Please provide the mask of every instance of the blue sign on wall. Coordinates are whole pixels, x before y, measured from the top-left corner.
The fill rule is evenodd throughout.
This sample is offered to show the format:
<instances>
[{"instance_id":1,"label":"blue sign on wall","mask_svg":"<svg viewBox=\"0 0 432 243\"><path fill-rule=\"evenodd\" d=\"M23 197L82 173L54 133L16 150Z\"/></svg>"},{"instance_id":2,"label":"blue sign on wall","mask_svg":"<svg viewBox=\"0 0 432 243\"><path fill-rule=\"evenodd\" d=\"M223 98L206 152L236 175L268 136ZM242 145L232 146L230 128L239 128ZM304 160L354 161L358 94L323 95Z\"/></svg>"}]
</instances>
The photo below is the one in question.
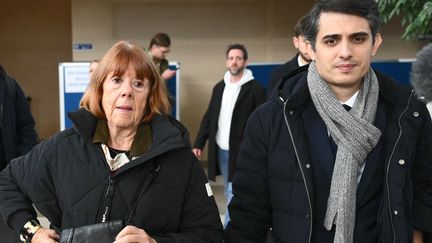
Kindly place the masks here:
<instances>
[{"instance_id":1,"label":"blue sign on wall","mask_svg":"<svg viewBox=\"0 0 432 243\"><path fill-rule=\"evenodd\" d=\"M93 48L93 47L92 43L77 43L73 45L73 49L76 50L92 50Z\"/></svg>"},{"instance_id":2,"label":"blue sign on wall","mask_svg":"<svg viewBox=\"0 0 432 243\"><path fill-rule=\"evenodd\" d=\"M371 66L375 69L383 73L397 81L405 85L410 85L409 75L410 75L412 63L414 62L414 59L409 59L407 60L401 60L377 61L372 63ZM252 71L255 78L257 80L261 83L263 87L267 88L269 80L270 73L272 69L283 64L280 63L252 63L248 65L248 69Z\"/></svg>"}]
</instances>

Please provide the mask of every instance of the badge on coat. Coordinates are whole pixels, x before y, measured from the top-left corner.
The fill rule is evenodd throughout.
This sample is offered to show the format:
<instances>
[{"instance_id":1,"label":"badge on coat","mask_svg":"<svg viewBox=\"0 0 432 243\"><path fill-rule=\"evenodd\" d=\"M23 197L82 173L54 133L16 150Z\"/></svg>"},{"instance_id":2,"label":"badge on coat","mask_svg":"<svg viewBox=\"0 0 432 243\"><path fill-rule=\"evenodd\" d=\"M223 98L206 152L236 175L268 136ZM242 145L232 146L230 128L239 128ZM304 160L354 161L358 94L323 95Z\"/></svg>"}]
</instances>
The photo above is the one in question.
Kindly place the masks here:
<instances>
[{"instance_id":1,"label":"badge on coat","mask_svg":"<svg viewBox=\"0 0 432 243\"><path fill-rule=\"evenodd\" d=\"M209 197L213 196L213 192L209 183L206 183L205 185L207 192L208 197Z\"/></svg>"}]
</instances>

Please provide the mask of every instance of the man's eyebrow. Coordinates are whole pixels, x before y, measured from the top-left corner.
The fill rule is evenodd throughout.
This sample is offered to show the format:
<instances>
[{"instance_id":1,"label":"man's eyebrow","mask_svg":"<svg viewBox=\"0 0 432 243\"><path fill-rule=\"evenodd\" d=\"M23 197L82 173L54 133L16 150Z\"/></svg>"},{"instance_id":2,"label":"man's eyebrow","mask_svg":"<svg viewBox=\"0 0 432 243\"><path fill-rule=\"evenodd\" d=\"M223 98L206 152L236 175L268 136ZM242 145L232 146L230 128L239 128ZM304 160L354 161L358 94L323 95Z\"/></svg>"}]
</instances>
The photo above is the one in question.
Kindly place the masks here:
<instances>
[{"instance_id":1,"label":"man's eyebrow","mask_svg":"<svg viewBox=\"0 0 432 243\"><path fill-rule=\"evenodd\" d=\"M330 39L340 38L341 36L341 34L329 34L322 37L322 39L323 39L332 38ZM369 36L369 33L362 31L360 32L356 32L349 35L350 37L355 36Z\"/></svg>"},{"instance_id":2,"label":"man's eyebrow","mask_svg":"<svg viewBox=\"0 0 432 243\"><path fill-rule=\"evenodd\" d=\"M369 33L365 32L361 31L363 32L357 32L350 35L351 36L369 36Z\"/></svg>"},{"instance_id":3,"label":"man's eyebrow","mask_svg":"<svg viewBox=\"0 0 432 243\"><path fill-rule=\"evenodd\" d=\"M333 38L331 39L340 38L341 35L339 34L329 34L324 36L323 35L322 39Z\"/></svg>"}]
</instances>

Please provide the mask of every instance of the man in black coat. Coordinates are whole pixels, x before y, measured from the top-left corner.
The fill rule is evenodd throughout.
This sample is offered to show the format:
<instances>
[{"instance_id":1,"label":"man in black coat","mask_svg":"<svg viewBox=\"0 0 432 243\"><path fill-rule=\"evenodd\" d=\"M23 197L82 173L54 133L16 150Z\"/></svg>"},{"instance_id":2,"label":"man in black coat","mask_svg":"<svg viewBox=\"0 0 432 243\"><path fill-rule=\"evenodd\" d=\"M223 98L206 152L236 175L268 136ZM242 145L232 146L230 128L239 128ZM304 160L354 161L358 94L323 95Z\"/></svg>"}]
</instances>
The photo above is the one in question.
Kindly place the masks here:
<instances>
[{"instance_id":1,"label":"man in black coat","mask_svg":"<svg viewBox=\"0 0 432 243\"><path fill-rule=\"evenodd\" d=\"M10 160L16 157L27 153L31 148L37 144L37 135L35 129L35 123L29 108L27 99L22 90L14 79L6 74L5 70L0 65L0 125L1 123L0 130L1 135L0 144L0 170L6 167Z\"/></svg>"},{"instance_id":2,"label":"man in black coat","mask_svg":"<svg viewBox=\"0 0 432 243\"><path fill-rule=\"evenodd\" d=\"M267 232L271 229L275 243L361 243L366 242L397 243L428 242L427 237L432 231L432 122L425 105L417 100L412 90L371 69L370 64L382 41L379 31L380 18L376 0L321 0L309 11L310 25L305 30L305 35L311 44L311 56L314 61L307 67L299 69L280 83L278 93L274 92L272 99L255 110L250 116L238 158L237 170L233 180L233 197L229 206L231 220L225 231L225 243L264 242Z\"/></svg>"},{"instance_id":3,"label":"man in black coat","mask_svg":"<svg viewBox=\"0 0 432 243\"><path fill-rule=\"evenodd\" d=\"M25 154L31 150L31 148L37 144L37 135L34 127L35 123L29 108L28 102L22 90L14 79L7 74L0 64L0 172L8 165L10 160L21 155ZM5 242L15 242L16 236L13 231L9 230L3 221L4 220L0 220L0 234Z\"/></svg>"},{"instance_id":4,"label":"man in black coat","mask_svg":"<svg viewBox=\"0 0 432 243\"><path fill-rule=\"evenodd\" d=\"M209 106L207 111L203 117L199 131L194 144L193 151L198 158L200 158L204 147L207 140L209 140L208 153L208 176L210 180L215 180L216 175L222 174L224 178L225 193L228 203L232 196L231 185L231 181L236 168L236 164L240 143L243 137L243 132L248 118L254 109L265 101L265 91L254 78L252 72L246 68L248 56L246 48L240 44L235 44L229 46L226 52L226 66L228 70L225 74L224 79L216 84L213 90ZM229 216L227 210L225 220L225 225L229 220Z\"/></svg>"},{"instance_id":5,"label":"man in black coat","mask_svg":"<svg viewBox=\"0 0 432 243\"><path fill-rule=\"evenodd\" d=\"M267 97L270 98L273 91L275 87L279 80L281 80L284 76L288 74L292 71L300 67L308 64L312 61L307 51L307 47L308 43L303 34L303 30L307 23L307 16L304 16L298 20L294 28L294 36L292 37L293 43L298 52L292 59L280 66L273 69L270 74L268 86L267 91Z\"/></svg>"}]
</instances>

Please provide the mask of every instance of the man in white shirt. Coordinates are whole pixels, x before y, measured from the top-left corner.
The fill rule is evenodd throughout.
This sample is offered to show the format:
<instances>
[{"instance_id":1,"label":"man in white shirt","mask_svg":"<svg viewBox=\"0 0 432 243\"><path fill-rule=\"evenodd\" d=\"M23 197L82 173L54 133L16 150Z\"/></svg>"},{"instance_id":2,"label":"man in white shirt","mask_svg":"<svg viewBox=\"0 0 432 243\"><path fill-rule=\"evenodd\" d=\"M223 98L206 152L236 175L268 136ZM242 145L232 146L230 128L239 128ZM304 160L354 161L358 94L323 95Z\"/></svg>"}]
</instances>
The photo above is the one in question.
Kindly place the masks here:
<instances>
[{"instance_id":1,"label":"man in white shirt","mask_svg":"<svg viewBox=\"0 0 432 243\"><path fill-rule=\"evenodd\" d=\"M215 85L208 109L203 118L201 124L193 149L194 154L200 159L203 149L207 140L209 140L208 153L208 176L210 180L215 180L216 175L222 174L224 181L225 193L228 204L232 196L231 183L236 167L236 160L245 125L250 114L254 109L265 101L265 91L254 78L252 73L247 67L248 54L246 48L240 44L234 44L229 46L226 52L226 66L227 70L223 79ZM225 215L225 226L229 220L228 209Z\"/></svg>"}]
</instances>

